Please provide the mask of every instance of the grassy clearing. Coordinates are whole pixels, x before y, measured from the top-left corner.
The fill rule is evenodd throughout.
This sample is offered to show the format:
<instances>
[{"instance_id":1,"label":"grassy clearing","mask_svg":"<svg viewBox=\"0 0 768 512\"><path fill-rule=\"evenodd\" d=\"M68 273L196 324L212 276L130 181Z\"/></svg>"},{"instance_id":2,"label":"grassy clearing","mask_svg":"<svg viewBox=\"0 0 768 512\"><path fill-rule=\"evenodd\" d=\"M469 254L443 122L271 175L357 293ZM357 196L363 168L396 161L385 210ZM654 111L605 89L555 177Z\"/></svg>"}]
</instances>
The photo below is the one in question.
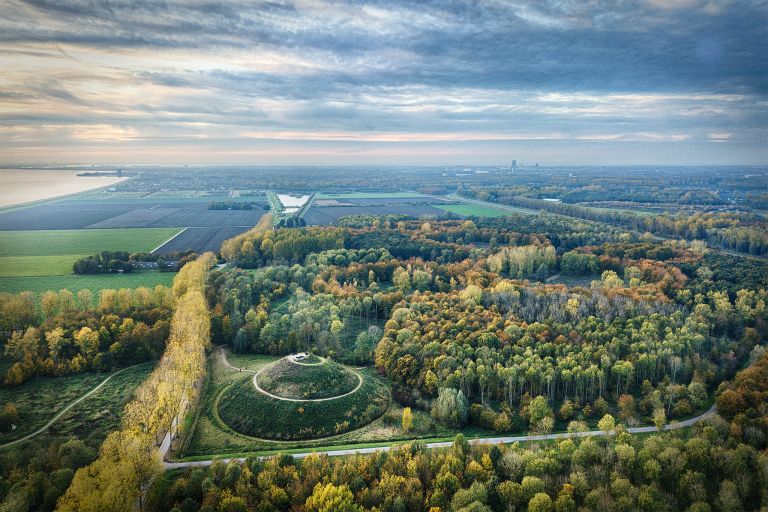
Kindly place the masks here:
<instances>
[{"instance_id":1,"label":"grassy clearing","mask_svg":"<svg viewBox=\"0 0 768 512\"><path fill-rule=\"evenodd\" d=\"M488 217L497 217L509 215L510 212L491 207L473 204L447 205L440 205L438 204L434 207L459 215L465 216Z\"/></svg>"},{"instance_id":2,"label":"grassy clearing","mask_svg":"<svg viewBox=\"0 0 768 512\"><path fill-rule=\"evenodd\" d=\"M271 365L259 374L258 379L259 386L270 393L283 397L297 399L315 399L332 397L342 395L351 391L358 385L359 380L356 374L339 364L332 361L327 361L323 364L312 366L292 363L286 359L281 359Z\"/></svg>"},{"instance_id":3,"label":"grassy clearing","mask_svg":"<svg viewBox=\"0 0 768 512\"><path fill-rule=\"evenodd\" d=\"M103 251L114 251L147 252L179 232L179 228L127 228L123 229L94 229L5 231L0 232L0 256L34 256L94 254Z\"/></svg>"},{"instance_id":4,"label":"grassy clearing","mask_svg":"<svg viewBox=\"0 0 768 512\"><path fill-rule=\"evenodd\" d=\"M96 297L101 289L112 289L145 287L152 288L158 285L170 286L176 273L166 272L140 272L142 273L120 274L83 275L58 275L38 277L0 277L0 292L17 293L24 291L31 291L39 297L44 291L67 289L76 294L80 289L90 289Z\"/></svg>"},{"instance_id":5,"label":"grassy clearing","mask_svg":"<svg viewBox=\"0 0 768 512\"><path fill-rule=\"evenodd\" d=\"M349 193L318 193L315 199L367 199L390 198L416 198L425 197L424 195L413 192L392 192L388 193L384 192L373 193L363 192L353 192Z\"/></svg>"},{"instance_id":6,"label":"grassy clearing","mask_svg":"<svg viewBox=\"0 0 768 512\"><path fill-rule=\"evenodd\" d=\"M68 404L95 387L110 374L85 373L77 375L57 377L39 377L29 381L16 388L0 388L0 407L8 403L14 404L19 412L19 425L14 432L0 433L0 444L17 439L40 428ZM117 428L123 407L136 387L143 381L153 368L151 363L126 371L110 380L98 392L72 408L46 431L33 439L49 436L64 436L75 435L81 438L90 436L103 437L110 431Z\"/></svg>"}]
</instances>

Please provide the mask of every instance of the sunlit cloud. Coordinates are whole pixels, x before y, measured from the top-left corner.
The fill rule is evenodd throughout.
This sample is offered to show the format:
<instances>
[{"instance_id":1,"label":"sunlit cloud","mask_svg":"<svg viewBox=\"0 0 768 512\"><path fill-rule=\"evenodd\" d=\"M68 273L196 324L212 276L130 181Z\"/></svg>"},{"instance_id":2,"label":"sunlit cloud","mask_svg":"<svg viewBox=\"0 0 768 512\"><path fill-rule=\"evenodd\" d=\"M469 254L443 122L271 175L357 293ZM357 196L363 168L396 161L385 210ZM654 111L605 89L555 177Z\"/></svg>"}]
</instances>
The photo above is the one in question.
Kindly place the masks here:
<instances>
[{"instance_id":1,"label":"sunlit cloud","mask_svg":"<svg viewBox=\"0 0 768 512\"><path fill-rule=\"evenodd\" d=\"M522 152L581 162L596 161L596 150L610 157L647 163L662 154L679 162L759 162L768 159L767 44L763 33L768 17L765 0L734 3L699 0L645 0L608 6L600 2L543 1L427 2L332 2L319 1L207 4L171 0L162 4L144 0L118 5L63 0L7 0L0 23L0 163L54 161L101 162L206 158L205 150L223 162L284 161L286 150L301 160L314 153L322 164L357 155L388 159L395 163L487 159L503 162Z\"/></svg>"}]
</instances>

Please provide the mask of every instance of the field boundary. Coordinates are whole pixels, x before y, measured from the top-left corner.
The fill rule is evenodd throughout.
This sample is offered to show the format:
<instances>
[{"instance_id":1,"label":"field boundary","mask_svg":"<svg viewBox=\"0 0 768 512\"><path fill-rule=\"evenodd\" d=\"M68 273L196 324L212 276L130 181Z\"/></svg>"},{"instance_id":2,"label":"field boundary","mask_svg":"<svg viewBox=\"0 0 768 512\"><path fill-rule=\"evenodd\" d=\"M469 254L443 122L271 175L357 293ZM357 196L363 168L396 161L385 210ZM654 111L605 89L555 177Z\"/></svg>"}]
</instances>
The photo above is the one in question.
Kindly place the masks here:
<instances>
[{"instance_id":1,"label":"field boundary","mask_svg":"<svg viewBox=\"0 0 768 512\"><path fill-rule=\"evenodd\" d=\"M45 431L73 407L97 392L110 380L114 377L130 369L154 363L154 360L149 362L141 363L124 368L113 373L108 376L100 383L89 391L73 401L66 406L44 425L37 430L18 439L0 445L0 450L9 447L27 440L40 434Z\"/></svg>"},{"instance_id":2,"label":"field boundary","mask_svg":"<svg viewBox=\"0 0 768 512\"><path fill-rule=\"evenodd\" d=\"M160 244L160 245L153 249L150 253L154 253L170 242L189 229L189 227L185 227L179 231L171 237L166 240Z\"/></svg>"}]
</instances>

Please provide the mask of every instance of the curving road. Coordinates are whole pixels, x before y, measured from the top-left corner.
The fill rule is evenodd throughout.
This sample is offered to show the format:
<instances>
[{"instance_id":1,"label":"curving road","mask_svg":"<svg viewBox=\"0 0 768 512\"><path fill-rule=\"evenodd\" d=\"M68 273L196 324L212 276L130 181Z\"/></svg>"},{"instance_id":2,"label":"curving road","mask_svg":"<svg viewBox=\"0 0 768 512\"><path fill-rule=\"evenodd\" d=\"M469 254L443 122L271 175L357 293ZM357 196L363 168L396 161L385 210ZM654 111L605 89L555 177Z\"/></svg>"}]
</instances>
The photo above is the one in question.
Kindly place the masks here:
<instances>
[{"instance_id":1,"label":"curving road","mask_svg":"<svg viewBox=\"0 0 768 512\"><path fill-rule=\"evenodd\" d=\"M107 376L103 381L86 393L73 401L65 407L43 426L39 429L23 437L4 444L0 445L0 450L22 442L36 436L45 431L73 407L97 392L110 380L114 377L130 369L153 363L151 360L150 362L142 363L124 368Z\"/></svg>"},{"instance_id":2,"label":"curving road","mask_svg":"<svg viewBox=\"0 0 768 512\"><path fill-rule=\"evenodd\" d=\"M542 435L512 436L480 438L469 440L470 444L507 444L517 442L525 442L580 437L590 437L606 435L604 431L597 430L575 433L559 433ZM358 454L368 454L383 451L388 451L404 443L399 442L388 445L355 449L344 449L324 451L311 451L291 454L296 459L301 459L316 453L321 453L330 456L346 456ZM239 462L244 462L246 458L225 458L200 461L176 462L164 462L165 470L181 469L191 467L203 467L210 466L214 461L219 460L225 463L232 461ZM710 409L698 416L683 421L670 423L664 426L663 430L674 430L688 427L713 415L715 411L714 404ZM645 426L626 429L630 433L634 434L643 433L649 433L657 431L656 426ZM452 447L453 441L427 443L425 445L428 449ZM263 456L259 459L264 459L268 456Z\"/></svg>"}]
</instances>

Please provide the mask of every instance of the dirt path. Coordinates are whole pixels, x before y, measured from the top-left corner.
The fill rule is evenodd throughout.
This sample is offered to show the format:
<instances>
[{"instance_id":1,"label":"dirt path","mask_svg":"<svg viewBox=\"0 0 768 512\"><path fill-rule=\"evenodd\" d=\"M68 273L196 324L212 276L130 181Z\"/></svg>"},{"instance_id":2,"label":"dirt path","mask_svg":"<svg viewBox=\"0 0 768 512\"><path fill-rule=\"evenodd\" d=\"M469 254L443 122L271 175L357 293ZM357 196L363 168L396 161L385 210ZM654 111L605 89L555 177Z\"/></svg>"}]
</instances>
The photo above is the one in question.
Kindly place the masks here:
<instances>
[{"instance_id":1,"label":"dirt path","mask_svg":"<svg viewBox=\"0 0 768 512\"><path fill-rule=\"evenodd\" d=\"M254 386L257 391L271 398L284 401L297 402L321 402L339 399L350 395L358 391L361 387L363 383L363 377L356 370L352 370L358 378L358 384L354 389L341 395L326 398L310 399L297 399L278 396L271 393L260 387L257 381L258 375L268 367L268 364L257 371L236 367L232 365L228 362L224 348L220 346L220 351L223 364L228 367L235 370L248 372L254 374L252 381ZM313 363L309 364L292 361L291 362L298 365L309 366L316 366L324 363L325 359L323 363Z\"/></svg>"},{"instance_id":2,"label":"dirt path","mask_svg":"<svg viewBox=\"0 0 768 512\"><path fill-rule=\"evenodd\" d=\"M0 445L0 450L22 442L36 436L45 431L58 420L67 412L72 408L81 402L97 392L110 380L114 377L130 369L149 364L152 362L148 362L127 367L111 374L95 387L66 406L42 427L39 429L23 437L4 444Z\"/></svg>"}]
</instances>

